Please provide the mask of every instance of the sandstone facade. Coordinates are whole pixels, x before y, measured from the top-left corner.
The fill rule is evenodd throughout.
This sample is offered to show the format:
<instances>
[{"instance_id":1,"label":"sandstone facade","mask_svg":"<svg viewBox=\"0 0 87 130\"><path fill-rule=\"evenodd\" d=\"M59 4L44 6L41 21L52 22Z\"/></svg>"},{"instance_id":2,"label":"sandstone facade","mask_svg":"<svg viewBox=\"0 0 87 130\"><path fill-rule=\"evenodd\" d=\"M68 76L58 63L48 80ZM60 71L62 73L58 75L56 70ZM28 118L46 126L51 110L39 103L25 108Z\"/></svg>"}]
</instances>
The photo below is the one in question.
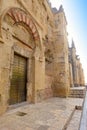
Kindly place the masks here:
<instances>
[{"instance_id":1,"label":"sandstone facade","mask_svg":"<svg viewBox=\"0 0 87 130\"><path fill-rule=\"evenodd\" d=\"M79 70L81 73L82 77L79 77L78 81L77 83L76 77L73 76L74 72L72 69L74 67L74 63L69 62L68 53L69 53L66 27L67 23L64 11L61 5L59 9L60 10L52 9L51 8L47 0L8 0L8 2L5 1L7 0L1 0L0 3L0 114L6 111L10 104L11 105L25 101L26 101L30 103L34 103L45 99L54 96L67 97L69 92L70 86L70 85L77 84L82 85L84 81L83 71L81 65L78 60L75 61L75 65L78 64L79 66ZM72 49L73 54L75 50Z\"/></svg>"},{"instance_id":2,"label":"sandstone facade","mask_svg":"<svg viewBox=\"0 0 87 130\"><path fill-rule=\"evenodd\" d=\"M70 84L71 88L73 85L74 87L81 86L85 86L85 80L84 73L81 62L80 63L80 58L79 57L76 53L76 50L74 42L72 40L72 45L70 49L69 47L69 63L71 67L70 70L70 75L71 73L70 80Z\"/></svg>"}]
</instances>

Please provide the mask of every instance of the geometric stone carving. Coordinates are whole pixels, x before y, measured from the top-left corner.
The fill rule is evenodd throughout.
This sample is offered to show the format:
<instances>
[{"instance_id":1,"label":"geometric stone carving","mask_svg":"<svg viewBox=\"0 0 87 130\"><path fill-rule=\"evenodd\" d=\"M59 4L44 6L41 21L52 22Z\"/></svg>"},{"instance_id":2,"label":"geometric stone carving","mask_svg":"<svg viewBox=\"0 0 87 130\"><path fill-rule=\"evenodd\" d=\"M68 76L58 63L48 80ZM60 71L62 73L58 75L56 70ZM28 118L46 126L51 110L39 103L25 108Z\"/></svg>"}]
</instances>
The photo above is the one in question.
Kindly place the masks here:
<instances>
[{"instance_id":1,"label":"geometric stone carving","mask_svg":"<svg viewBox=\"0 0 87 130\"><path fill-rule=\"evenodd\" d=\"M30 29L33 36L34 40L38 40L39 39L39 35L36 27L32 20L28 15L27 13L26 13L22 10L18 8L11 8L7 13L14 21L16 23L22 22L27 25L28 28Z\"/></svg>"}]
</instances>

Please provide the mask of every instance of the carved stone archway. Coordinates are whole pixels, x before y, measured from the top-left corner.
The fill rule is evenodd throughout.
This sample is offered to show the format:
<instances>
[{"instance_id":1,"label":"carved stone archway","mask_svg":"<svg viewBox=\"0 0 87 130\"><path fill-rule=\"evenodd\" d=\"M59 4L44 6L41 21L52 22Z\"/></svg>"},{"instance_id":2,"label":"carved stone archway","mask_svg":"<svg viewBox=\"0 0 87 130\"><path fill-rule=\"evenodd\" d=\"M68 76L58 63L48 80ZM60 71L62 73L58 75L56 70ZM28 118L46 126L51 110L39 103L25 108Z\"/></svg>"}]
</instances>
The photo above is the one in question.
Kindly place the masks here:
<instances>
[{"instance_id":1,"label":"carved stone archway","mask_svg":"<svg viewBox=\"0 0 87 130\"><path fill-rule=\"evenodd\" d=\"M33 21L26 12L21 9L13 7L14 8L11 8L7 10L4 12L3 13L0 19L1 19L0 24L0 29L1 31L1 27L3 20L4 16L7 14L14 20L14 24L17 23L23 22L23 23L27 25L28 28L29 26L29 30L30 29L33 36L34 40L40 40L40 37L38 32L36 26Z\"/></svg>"},{"instance_id":2,"label":"carved stone archway","mask_svg":"<svg viewBox=\"0 0 87 130\"><path fill-rule=\"evenodd\" d=\"M20 9L16 8L12 8L8 10L7 14L8 14L13 18L15 23L19 23L22 22L26 24L29 28L30 29L34 39L37 40L39 40L40 39L39 34L36 27L31 18L28 18L30 17L26 14L28 13L26 13Z\"/></svg>"},{"instance_id":3,"label":"carved stone archway","mask_svg":"<svg viewBox=\"0 0 87 130\"><path fill-rule=\"evenodd\" d=\"M32 59L30 60L32 60L33 76L30 77L33 77L34 82L33 83L29 83L29 82L27 83L29 87L30 85L32 86L30 87L32 87L34 92L33 91L34 97L33 102L37 102L37 92L38 86L42 87L43 89L44 84L44 78L43 79L45 72L44 74L45 69L43 69L45 65L44 64L44 55L43 51L44 53L43 49L44 50L42 46L41 38L40 37L39 32L33 20L29 14L23 10L18 8L12 7L10 8L5 10L2 14L0 24L1 25L0 28L1 34L0 36L2 41L6 44L6 42L3 36L3 29L2 27L4 19L5 16L8 15L12 18L14 22L13 25L19 23L17 24L23 23L23 26L26 25L25 27L28 31L28 27L29 29L30 30L33 37L33 39L35 43L35 47L32 55ZM41 81L39 83L39 76L40 74L42 78L41 80L43 80L43 81ZM38 69L39 70L42 70L40 71L39 72L38 74ZM43 86L42 83L43 82ZM10 72L10 69L9 70ZM32 84L34 85L32 85L31 84Z\"/></svg>"},{"instance_id":4,"label":"carved stone archway","mask_svg":"<svg viewBox=\"0 0 87 130\"><path fill-rule=\"evenodd\" d=\"M42 40L40 35L39 32L39 31L36 26L34 22L29 14L23 10L17 7L10 7L6 9L5 9L1 15L0 18L0 42L3 43L4 43L3 37L2 34L2 26L3 20L6 14L7 14L14 20L14 24L17 23L23 23L30 29L33 36L34 40L36 44L36 48L35 51L36 49L35 53L38 53L36 52L37 50L37 46L40 52L40 56L39 54L38 57L41 61L43 59L44 53L44 45L42 44Z\"/></svg>"}]
</instances>

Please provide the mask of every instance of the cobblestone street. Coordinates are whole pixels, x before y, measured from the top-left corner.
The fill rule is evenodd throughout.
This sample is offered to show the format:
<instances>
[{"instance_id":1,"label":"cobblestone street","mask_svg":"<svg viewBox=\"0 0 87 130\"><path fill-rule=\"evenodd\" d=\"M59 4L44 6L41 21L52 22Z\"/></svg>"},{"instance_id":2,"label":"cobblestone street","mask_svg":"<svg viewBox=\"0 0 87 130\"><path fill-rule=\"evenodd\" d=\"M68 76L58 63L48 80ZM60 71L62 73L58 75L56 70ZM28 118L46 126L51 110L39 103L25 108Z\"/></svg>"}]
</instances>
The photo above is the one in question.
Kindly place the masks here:
<instances>
[{"instance_id":1,"label":"cobblestone street","mask_svg":"<svg viewBox=\"0 0 87 130\"><path fill-rule=\"evenodd\" d=\"M81 111L79 111L75 110L75 106L82 106L83 100L84 99L76 98L78 99L74 98L53 98L46 100L40 103L34 104L26 104L20 107L7 111L4 115L0 117L0 130L61 130L65 129L70 130L78 130L80 117L81 115ZM72 120L69 122L70 119L73 112L76 114L72 116ZM68 128L67 126L68 123ZM75 124L76 122L76 126Z\"/></svg>"}]
</instances>

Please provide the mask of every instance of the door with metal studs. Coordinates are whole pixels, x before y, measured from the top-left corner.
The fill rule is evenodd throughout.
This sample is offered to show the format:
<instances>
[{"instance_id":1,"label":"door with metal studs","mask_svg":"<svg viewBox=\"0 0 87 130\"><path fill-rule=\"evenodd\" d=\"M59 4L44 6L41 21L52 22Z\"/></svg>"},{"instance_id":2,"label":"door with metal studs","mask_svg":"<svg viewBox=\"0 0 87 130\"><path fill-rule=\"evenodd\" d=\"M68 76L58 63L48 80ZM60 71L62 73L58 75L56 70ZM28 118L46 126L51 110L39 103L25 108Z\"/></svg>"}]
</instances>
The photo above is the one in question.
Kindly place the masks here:
<instances>
[{"instance_id":1,"label":"door with metal studs","mask_svg":"<svg viewBox=\"0 0 87 130\"><path fill-rule=\"evenodd\" d=\"M20 103L26 101L26 85L27 79L26 81L27 77L27 59L21 56L15 54L14 57L13 69L11 82L10 91L10 105Z\"/></svg>"}]
</instances>

